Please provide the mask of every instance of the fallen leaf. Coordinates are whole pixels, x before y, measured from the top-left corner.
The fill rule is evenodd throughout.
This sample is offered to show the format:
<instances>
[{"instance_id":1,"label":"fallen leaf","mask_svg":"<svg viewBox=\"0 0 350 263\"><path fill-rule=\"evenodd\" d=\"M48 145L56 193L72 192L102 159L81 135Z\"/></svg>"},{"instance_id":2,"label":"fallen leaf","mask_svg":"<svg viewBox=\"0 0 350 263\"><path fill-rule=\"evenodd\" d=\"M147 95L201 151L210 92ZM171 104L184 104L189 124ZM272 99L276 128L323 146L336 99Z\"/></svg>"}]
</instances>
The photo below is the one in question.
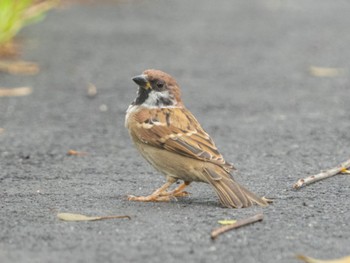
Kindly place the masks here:
<instances>
[{"instance_id":1,"label":"fallen leaf","mask_svg":"<svg viewBox=\"0 0 350 263\"><path fill-rule=\"evenodd\" d=\"M112 216L86 216L81 214L67 213L58 213L57 216L60 220L66 221L70 221L74 222L79 221L93 221L109 219L115 219L126 218L131 219L130 216L125 215L119 216L114 215Z\"/></svg>"},{"instance_id":2,"label":"fallen leaf","mask_svg":"<svg viewBox=\"0 0 350 263\"><path fill-rule=\"evenodd\" d=\"M350 263L350 256L338 259L330 260L322 260L316 259L302 255L297 255L296 257L301 260L302 260L307 263Z\"/></svg>"},{"instance_id":3,"label":"fallen leaf","mask_svg":"<svg viewBox=\"0 0 350 263\"><path fill-rule=\"evenodd\" d=\"M341 171L340 172L340 173L345 174L350 174L350 170L346 169L348 168L343 167Z\"/></svg>"},{"instance_id":4,"label":"fallen leaf","mask_svg":"<svg viewBox=\"0 0 350 263\"><path fill-rule=\"evenodd\" d=\"M31 62L19 61L0 61L0 71L3 71L8 73L18 75L16 74L34 75L38 73L40 69L39 70L39 66L35 63Z\"/></svg>"},{"instance_id":5,"label":"fallen leaf","mask_svg":"<svg viewBox=\"0 0 350 263\"><path fill-rule=\"evenodd\" d=\"M32 88L28 87L19 87L17 88L0 88L0 97L7 97L22 96L26 96L32 93Z\"/></svg>"},{"instance_id":6,"label":"fallen leaf","mask_svg":"<svg viewBox=\"0 0 350 263\"><path fill-rule=\"evenodd\" d=\"M317 77L336 77L340 76L345 75L346 72L344 68L337 68L321 67L311 66L309 69L310 75Z\"/></svg>"},{"instance_id":7,"label":"fallen leaf","mask_svg":"<svg viewBox=\"0 0 350 263\"><path fill-rule=\"evenodd\" d=\"M70 149L67 153L67 155L78 156L85 156L89 153L85 152L81 152L77 151L71 149L71 151Z\"/></svg>"},{"instance_id":8,"label":"fallen leaf","mask_svg":"<svg viewBox=\"0 0 350 263\"><path fill-rule=\"evenodd\" d=\"M233 224L237 222L237 220L219 220L218 223L222 225L229 225Z\"/></svg>"}]
</instances>

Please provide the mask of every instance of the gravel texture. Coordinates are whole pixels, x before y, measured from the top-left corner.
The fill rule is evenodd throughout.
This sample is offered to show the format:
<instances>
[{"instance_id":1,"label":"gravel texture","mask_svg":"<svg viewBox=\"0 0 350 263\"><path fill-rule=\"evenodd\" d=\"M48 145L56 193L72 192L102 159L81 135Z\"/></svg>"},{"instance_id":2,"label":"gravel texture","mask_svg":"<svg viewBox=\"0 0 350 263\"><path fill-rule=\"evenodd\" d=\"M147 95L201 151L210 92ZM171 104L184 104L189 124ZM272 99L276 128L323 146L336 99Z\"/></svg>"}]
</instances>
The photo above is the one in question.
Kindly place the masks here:
<instances>
[{"instance_id":1,"label":"gravel texture","mask_svg":"<svg viewBox=\"0 0 350 263\"><path fill-rule=\"evenodd\" d=\"M94 5L77 5L50 13L44 22L25 29L20 35L25 42L24 59L38 62L42 70L37 76L13 76L0 73L0 87L32 86L33 94L23 97L0 98L0 125L5 131L0 134L0 262L189 262L288 263L299 262L294 256L299 253L320 258L337 258L350 254L350 175L339 175L296 191L291 188L297 179L334 166L350 158L350 52L350 4L348 0L263 0L197 1L191 0L155 1L131 1ZM126 194L147 195L162 184L165 180L137 154L124 127L125 110L136 95L136 86L130 78L148 68L158 68L173 75L182 86L184 102L214 139L223 155L239 169L236 178L254 192L274 198L275 203L266 208L255 207L236 210L222 208L209 185L195 183L190 186L191 197L168 203L142 203L126 201ZM210 231L218 225L217 220L246 218L259 212L265 213L264 221L226 233L214 241L210 241ZM61 222L56 217L57 212L71 212L92 215L128 214L133 218L90 222ZM310 76L309 66L345 68L345 74L334 78ZM97 87L98 95L92 99L86 96L89 81ZM87 156L67 156L68 149L88 152Z\"/></svg>"}]
</instances>

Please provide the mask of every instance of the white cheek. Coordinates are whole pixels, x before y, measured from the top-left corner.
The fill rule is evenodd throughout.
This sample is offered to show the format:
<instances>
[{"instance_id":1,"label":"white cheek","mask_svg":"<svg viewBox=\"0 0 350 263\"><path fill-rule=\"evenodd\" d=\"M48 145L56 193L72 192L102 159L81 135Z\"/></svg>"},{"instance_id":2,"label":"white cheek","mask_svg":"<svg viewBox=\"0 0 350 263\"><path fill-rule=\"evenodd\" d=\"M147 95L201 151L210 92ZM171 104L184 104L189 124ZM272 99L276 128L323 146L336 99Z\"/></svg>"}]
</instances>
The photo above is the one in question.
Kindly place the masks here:
<instances>
[{"instance_id":1,"label":"white cheek","mask_svg":"<svg viewBox=\"0 0 350 263\"><path fill-rule=\"evenodd\" d=\"M155 106L157 102L161 96L159 92L157 92L151 91L148 96L148 97L144 103L144 106Z\"/></svg>"},{"instance_id":2,"label":"white cheek","mask_svg":"<svg viewBox=\"0 0 350 263\"><path fill-rule=\"evenodd\" d=\"M147 99L142 105L149 108L161 107L164 105L157 105L158 101L162 98L169 98L170 96L169 92L167 91L160 92L156 92L152 90L149 94ZM173 106L167 106L170 107L175 107ZM176 104L175 101L174 104Z\"/></svg>"}]
</instances>

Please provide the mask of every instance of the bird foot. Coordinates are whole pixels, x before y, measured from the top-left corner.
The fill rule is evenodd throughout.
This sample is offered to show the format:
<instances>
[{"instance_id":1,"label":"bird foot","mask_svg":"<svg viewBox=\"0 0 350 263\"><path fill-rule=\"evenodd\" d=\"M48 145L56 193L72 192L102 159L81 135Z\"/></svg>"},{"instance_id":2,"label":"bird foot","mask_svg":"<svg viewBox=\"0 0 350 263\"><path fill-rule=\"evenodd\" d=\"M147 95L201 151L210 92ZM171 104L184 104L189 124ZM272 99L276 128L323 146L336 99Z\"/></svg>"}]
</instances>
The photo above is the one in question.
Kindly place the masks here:
<instances>
[{"instance_id":1,"label":"bird foot","mask_svg":"<svg viewBox=\"0 0 350 263\"><path fill-rule=\"evenodd\" d=\"M186 191L177 192L173 191L167 192L168 191L164 191L156 195L153 194L148 196L140 196L128 195L128 200L131 201L150 202L167 202L173 200L177 200L178 197L187 197L191 194Z\"/></svg>"},{"instance_id":2,"label":"bird foot","mask_svg":"<svg viewBox=\"0 0 350 263\"><path fill-rule=\"evenodd\" d=\"M189 182L185 182L180 185L175 189L172 191L166 191L171 184L173 183L172 181L168 181L168 182L151 194L152 195L146 196L137 196L129 195L128 198L129 201L153 202L167 202L173 200L177 200L177 197L186 197L190 195L191 194L183 190L189 185Z\"/></svg>"},{"instance_id":3,"label":"bird foot","mask_svg":"<svg viewBox=\"0 0 350 263\"><path fill-rule=\"evenodd\" d=\"M149 202L164 202L171 201L171 196L152 195L146 196L138 196L128 195L128 200L131 201Z\"/></svg>"}]
</instances>

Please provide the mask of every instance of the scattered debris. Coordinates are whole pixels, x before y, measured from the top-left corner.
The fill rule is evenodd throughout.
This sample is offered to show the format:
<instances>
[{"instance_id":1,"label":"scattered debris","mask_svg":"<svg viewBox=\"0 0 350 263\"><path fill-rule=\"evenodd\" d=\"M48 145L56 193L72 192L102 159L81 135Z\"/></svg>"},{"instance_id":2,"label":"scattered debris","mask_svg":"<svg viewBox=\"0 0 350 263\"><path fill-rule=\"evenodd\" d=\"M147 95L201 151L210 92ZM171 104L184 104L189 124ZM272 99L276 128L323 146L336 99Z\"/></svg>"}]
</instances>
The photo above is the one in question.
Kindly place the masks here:
<instances>
[{"instance_id":1,"label":"scattered debris","mask_svg":"<svg viewBox=\"0 0 350 263\"><path fill-rule=\"evenodd\" d=\"M100 105L99 109L101 112L105 112L109 110L108 109L107 105L103 104L101 105Z\"/></svg>"},{"instance_id":2,"label":"scattered debris","mask_svg":"<svg viewBox=\"0 0 350 263\"><path fill-rule=\"evenodd\" d=\"M5 42L7 43L0 44L0 57L2 58L6 58L10 59L20 56L21 46L22 43L16 39L12 39L12 40Z\"/></svg>"},{"instance_id":3,"label":"scattered debris","mask_svg":"<svg viewBox=\"0 0 350 263\"><path fill-rule=\"evenodd\" d=\"M95 85L91 83L88 83L87 89L87 93L88 97L93 98L97 95L97 89Z\"/></svg>"},{"instance_id":4,"label":"scattered debris","mask_svg":"<svg viewBox=\"0 0 350 263\"><path fill-rule=\"evenodd\" d=\"M263 214L261 213L256 215L245 219L239 220L235 223L230 225L223 226L219 228L215 229L211 232L211 239L213 240L217 238L220 235L228 231L256 222L264 220L263 219Z\"/></svg>"},{"instance_id":5,"label":"scattered debris","mask_svg":"<svg viewBox=\"0 0 350 263\"><path fill-rule=\"evenodd\" d=\"M28 87L19 87L17 88L0 88L0 97L7 97L22 96L26 96L32 93L32 88Z\"/></svg>"},{"instance_id":6,"label":"scattered debris","mask_svg":"<svg viewBox=\"0 0 350 263\"><path fill-rule=\"evenodd\" d=\"M20 61L0 61L0 71L6 72L12 74L17 75L21 74L26 75L33 75L38 74L40 70L38 64L32 62Z\"/></svg>"},{"instance_id":7,"label":"scattered debris","mask_svg":"<svg viewBox=\"0 0 350 263\"><path fill-rule=\"evenodd\" d=\"M74 156L85 156L89 153L85 152L81 152L74 150L70 149L67 153L67 155Z\"/></svg>"},{"instance_id":8,"label":"scattered debris","mask_svg":"<svg viewBox=\"0 0 350 263\"><path fill-rule=\"evenodd\" d=\"M119 219L126 218L130 220L131 218L130 216L126 215L121 215L103 216L86 216L81 214L67 213L58 213L57 216L60 220L66 221L70 221L74 222L79 221L93 221L111 219Z\"/></svg>"},{"instance_id":9,"label":"scattered debris","mask_svg":"<svg viewBox=\"0 0 350 263\"><path fill-rule=\"evenodd\" d=\"M222 225L231 225L237 222L237 220L219 220L218 223Z\"/></svg>"},{"instance_id":10,"label":"scattered debris","mask_svg":"<svg viewBox=\"0 0 350 263\"><path fill-rule=\"evenodd\" d=\"M321 172L321 173L314 175L301 179L298 180L293 186L294 189L298 189L304 186L318 181L326 178L331 177L340 173L350 173L350 171L346 169L350 168L350 159L345 162L342 163L337 167L324 171Z\"/></svg>"},{"instance_id":11,"label":"scattered debris","mask_svg":"<svg viewBox=\"0 0 350 263\"><path fill-rule=\"evenodd\" d=\"M346 74L346 70L343 68L337 68L321 67L311 66L309 69L310 76L311 75L317 77L338 77Z\"/></svg>"},{"instance_id":12,"label":"scattered debris","mask_svg":"<svg viewBox=\"0 0 350 263\"><path fill-rule=\"evenodd\" d=\"M338 259L332 260L322 260L316 259L302 255L298 255L295 257L307 263L350 263L350 256Z\"/></svg>"},{"instance_id":13,"label":"scattered debris","mask_svg":"<svg viewBox=\"0 0 350 263\"><path fill-rule=\"evenodd\" d=\"M0 134L4 133L5 131L5 129L4 128L0 128Z\"/></svg>"}]
</instances>

